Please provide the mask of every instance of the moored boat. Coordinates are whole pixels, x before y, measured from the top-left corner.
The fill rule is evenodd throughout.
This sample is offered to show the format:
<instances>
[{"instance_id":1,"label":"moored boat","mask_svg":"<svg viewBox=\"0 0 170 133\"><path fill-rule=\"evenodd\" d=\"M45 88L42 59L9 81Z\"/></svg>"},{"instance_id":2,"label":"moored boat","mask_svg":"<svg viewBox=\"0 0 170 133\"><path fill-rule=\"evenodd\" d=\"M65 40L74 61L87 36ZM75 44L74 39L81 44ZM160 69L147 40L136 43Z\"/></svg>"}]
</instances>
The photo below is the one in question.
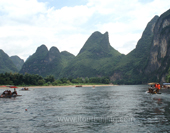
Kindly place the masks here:
<instances>
[{"instance_id":1,"label":"moored boat","mask_svg":"<svg viewBox=\"0 0 170 133\"><path fill-rule=\"evenodd\" d=\"M77 85L74 87L82 87L82 85Z\"/></svg>"},{"instance_id":2,"label":"moored boat","mask_svg":"<svg viewBox=\"0 0 170 133\"><path fill-rule=\"evenodd\" d=\"M170 83L163 83L163 88L168 89L170 89Z\"/></svg>"}]
</instances>

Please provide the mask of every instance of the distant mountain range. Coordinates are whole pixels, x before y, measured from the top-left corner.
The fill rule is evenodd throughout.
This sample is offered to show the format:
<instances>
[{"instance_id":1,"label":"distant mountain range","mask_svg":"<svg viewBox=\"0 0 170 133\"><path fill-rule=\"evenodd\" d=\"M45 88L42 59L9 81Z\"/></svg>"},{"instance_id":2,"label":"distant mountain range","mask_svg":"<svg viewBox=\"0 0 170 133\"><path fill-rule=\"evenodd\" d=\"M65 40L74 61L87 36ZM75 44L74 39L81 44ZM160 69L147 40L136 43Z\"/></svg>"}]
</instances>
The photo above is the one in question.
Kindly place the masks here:
<instances>
[{"instance_id":1,"label":"distant mountain range","mask_svg":"<svg viewBox=\"0 0 170 133\"><path fill-rule=\"evenodd\" d=\"M38 74L43 76L52 75L56 78L67 77L74 77L72 78L81 77L99 77L106 76L110 77L111 81L120 84L140 84L150 82L152 81L157 82L165 82L167 71L170 66L170 9L160 16L155 16L147 25L141 37L136 46L136 48L126 55L120 53L111 46L109 42L109 37L108 32L102 34L97 31L92 34L87 40L77 56L74 55L66 51L60 52L56 47L52 47L49 51L45 45L38 47L35 53L29 57L25 63L20 59L17 61L22 63L16 63L17 59L13 57L10 57L1 50L0 53L0 73L9 72L18 72L23 73ZM21 64L18 66L16 65Z\"/></svg>"}]
</instances>

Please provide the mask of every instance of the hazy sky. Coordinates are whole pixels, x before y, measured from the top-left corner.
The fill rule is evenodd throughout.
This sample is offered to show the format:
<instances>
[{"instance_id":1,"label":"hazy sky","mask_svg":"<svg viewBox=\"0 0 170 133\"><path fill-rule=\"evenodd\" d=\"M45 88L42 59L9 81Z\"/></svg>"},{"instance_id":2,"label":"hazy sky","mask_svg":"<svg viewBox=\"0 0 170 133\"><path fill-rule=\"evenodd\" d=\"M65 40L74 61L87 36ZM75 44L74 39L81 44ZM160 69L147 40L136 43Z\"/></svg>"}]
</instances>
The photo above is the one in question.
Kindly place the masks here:
<instances>
[{"instance_id":1,"label":"hazy sky","mask_svg":"<svg viewBox=\"0 0 170 133\"><path fill-rule=\"evenodd\" d=\"M110 45L121 53L127 54L134 49L144 30L148 22L156 15L160 15L166 11L170 8L170 4L169 0L0 0L0 49L1 49L10 56L17 55L21 58L25 60L28 56L33 54L40 45L45 44L49 49L53 46L57 47L61 51L65 50L75 55L77 55L80 50L83 46L86 41L90 36L93 32L98 31L104 34L107 30L109 34Z\"/></svg>"}]
</instances>

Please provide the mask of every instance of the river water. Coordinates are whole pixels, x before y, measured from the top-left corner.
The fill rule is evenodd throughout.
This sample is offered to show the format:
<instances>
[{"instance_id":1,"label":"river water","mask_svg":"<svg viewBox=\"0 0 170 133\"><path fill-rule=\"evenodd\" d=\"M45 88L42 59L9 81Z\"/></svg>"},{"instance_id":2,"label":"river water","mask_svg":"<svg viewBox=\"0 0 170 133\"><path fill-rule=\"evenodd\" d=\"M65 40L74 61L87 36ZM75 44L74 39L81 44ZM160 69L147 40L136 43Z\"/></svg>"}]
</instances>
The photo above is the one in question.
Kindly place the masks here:
<instances>
[{"instance_id":1,"label":"river water","mask_svg":"<svg viewBox=\"0 0 170 133\"><path fill-rule=\"evenodd\" d=\"M42 88L30 89L30 91L19 91L18 89L18 94L23 95L15 98L8 99L2 98L0 100L0 132L7 133L11 132L14 133L52 133L50 132L59 133L69 133L76 132L74 133L84 132L93 133L128 132L132 133L143 132L170 132L170 89L161 90L162 94L150 94L146 93L147 89L147 85L122 85L118 86L96 87L95 88L89 87L70 87L48 88Z\"/></svg>"}]
</instances>

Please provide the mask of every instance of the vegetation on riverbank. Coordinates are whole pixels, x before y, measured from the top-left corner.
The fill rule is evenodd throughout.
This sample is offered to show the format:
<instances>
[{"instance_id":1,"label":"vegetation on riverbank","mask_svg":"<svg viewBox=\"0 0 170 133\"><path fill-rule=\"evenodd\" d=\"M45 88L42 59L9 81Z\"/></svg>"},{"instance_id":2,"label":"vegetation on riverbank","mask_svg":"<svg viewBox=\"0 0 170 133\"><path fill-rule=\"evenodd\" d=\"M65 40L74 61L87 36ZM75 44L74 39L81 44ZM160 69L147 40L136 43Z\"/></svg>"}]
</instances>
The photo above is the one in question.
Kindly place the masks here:
<instances>
[{"instance_id":1,"label":"vegetation on riverbank","mask_svg":"<svg viewBox=\"0 0 170 133\"><path fill-rule=\"evenodd\" d=\"M69 78L64 78L64 77L59 79L55 79L54 76L50 75L45 77L45 78L37 74L29 74L27 73L23 75L24 74L14 73L1 73L0 76L0 85L9 85L26 86L47 86L51 85L56 86L75 85L96 85L96 84L100 85L105 84L109 84L110 82L110 81L109 77L100 77L82 78L77 78L75 79L71 77Z\"/></svg>"}]
</instances>

